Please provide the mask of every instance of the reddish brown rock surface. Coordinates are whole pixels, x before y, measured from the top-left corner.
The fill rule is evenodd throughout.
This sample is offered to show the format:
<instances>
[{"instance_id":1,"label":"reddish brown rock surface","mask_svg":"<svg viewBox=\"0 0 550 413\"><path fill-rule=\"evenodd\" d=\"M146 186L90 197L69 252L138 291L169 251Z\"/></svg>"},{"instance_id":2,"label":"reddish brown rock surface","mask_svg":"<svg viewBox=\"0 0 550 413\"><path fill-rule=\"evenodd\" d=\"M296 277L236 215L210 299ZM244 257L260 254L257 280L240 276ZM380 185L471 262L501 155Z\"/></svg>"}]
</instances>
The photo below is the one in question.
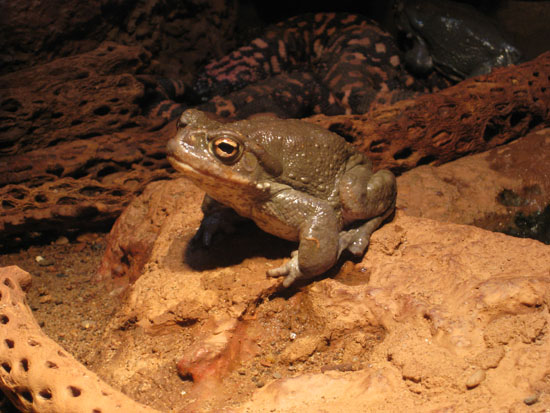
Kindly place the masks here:
<instances>
[{"instance_id":1,"label":"reddish brown rock surface","mask_svg":"<svg viewBox=\"0 0 550 413\"><path fill-rule=\"evenodd\" d=\"M114 43L104 43L98 48L83 54L57 59L52 62L36 66L0 77L0 88L2 92L2 102L1 111L3 132L0 138L1 155L15 155L52 147L61 144L127 130L147 130L153 126L152 121L144 116L144 109L141 104L145 99L145 89L143 84L138 81L135 75L151 69L151 55L139 46L130 47L118 45Z\"/></svg>"}]
</instances>

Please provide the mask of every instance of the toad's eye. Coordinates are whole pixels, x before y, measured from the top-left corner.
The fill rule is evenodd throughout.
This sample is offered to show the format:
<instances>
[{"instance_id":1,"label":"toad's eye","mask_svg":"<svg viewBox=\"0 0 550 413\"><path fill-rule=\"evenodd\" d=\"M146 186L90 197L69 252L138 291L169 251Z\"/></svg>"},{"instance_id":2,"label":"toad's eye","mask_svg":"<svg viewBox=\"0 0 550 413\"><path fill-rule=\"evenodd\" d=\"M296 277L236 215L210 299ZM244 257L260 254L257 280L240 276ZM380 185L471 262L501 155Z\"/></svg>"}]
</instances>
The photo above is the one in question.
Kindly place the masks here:
<instances>
[{"instance_id":1,"label":"toad's eye","mask_svg":"<svg viewBox=\"0 0 550 413\"><path fill-rule=\"evenodd\" d=\"M238 161L242 153L243 149L242 143L231 137L227 136L223 136L215 139L211 141L209 147L211 153L215 156L221 161L226 164L232 164Z\"/></svg>"}]
</instances>

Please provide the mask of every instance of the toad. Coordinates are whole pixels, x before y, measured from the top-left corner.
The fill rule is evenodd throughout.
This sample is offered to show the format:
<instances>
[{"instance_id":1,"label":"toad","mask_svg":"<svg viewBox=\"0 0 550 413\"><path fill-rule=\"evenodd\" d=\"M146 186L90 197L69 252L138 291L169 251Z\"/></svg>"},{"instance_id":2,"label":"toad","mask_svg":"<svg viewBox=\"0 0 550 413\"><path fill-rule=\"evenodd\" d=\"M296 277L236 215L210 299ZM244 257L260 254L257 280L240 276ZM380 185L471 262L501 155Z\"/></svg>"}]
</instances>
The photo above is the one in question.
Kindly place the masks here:
<instances>
[{"instance_id":1,"label":"toad","mask_svg":"<svg viewBox=\"0 0 550 413\"><path fill-rule=\"evenodd\" d=\"M495 25L490 19L470 5L447 0L398 0L395 4L395 17L397 29L406 36L410 44L405 56L405 63L410 70L417 74L424 74L434 69L456 82L469 77L490 73L493 67L515 64L520 60L521 54L519 50Z\"/></svg>"},{"instance_id":2,"label":"toad","mask_svg":"<svg viewBox=\"0 0 550 413\"><path fill-rule=\"evenodd\" d=\"M210 244L213 234L227 224L225 220L231 210L243 217L250 218L263 230L276 236L299 243L298 248L282 266L268 271L268 276L277 277L284 276L283 286L288 287L296 281L306 280L322 274L333 267L344 250L361 257L367 247L371 234L395 211L396 183L394 175L389 171L383 170L373 173L371 161L341 137L321 127L304 121L289 119L284 120L266 116L229 123L222 123L208 118L205 113L191 108L182 114L178 122L176 136L169 141L167 149L169 162L206 193L203 205L204 218L196 235L205 246Z\"/></svg>"}]
</instances>

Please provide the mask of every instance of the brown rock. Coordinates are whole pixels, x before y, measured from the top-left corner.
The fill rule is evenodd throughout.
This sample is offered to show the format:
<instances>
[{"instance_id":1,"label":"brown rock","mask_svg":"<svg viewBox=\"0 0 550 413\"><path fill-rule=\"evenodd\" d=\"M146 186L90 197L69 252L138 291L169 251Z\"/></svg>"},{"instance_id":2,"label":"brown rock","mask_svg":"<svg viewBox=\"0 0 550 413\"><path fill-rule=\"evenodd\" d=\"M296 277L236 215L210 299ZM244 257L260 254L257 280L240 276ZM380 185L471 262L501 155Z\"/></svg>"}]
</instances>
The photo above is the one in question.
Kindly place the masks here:
<instances>
[{"instance_id":1,"label":"brown rock","mask_svg":"<svg viewBox=\"0 0 550 413\"><path fill-rule=\"evenodd\" d=\"M189 205L200 204L203 194L195 187L182 179L172 181L154 182L146 188L143 194L132 201L116 222L107 238L107 245L98 274L103 279L119 278L118 281L124 284L133 283L141 274L143 267L148 261L161 227L168 216L178 211L190 210ZM195 221L200 214L200 208L185 215L182 219ZM183 221L180 231L189 227L190 223Z\"/></svg>"},{"instance_id":2,"label":"brown rock","mask_svg":"<svg viewBox=\"0 0 550 413\"><path fill-rule=\"evenodd\" d=\"M39 232L69 234L76 231L90 231L108 229L124 208L150 182L169 178L173 173L164 157L165 142L173 135L173 125L169 125L160 131L152 133L135 132L131 133L116 133L87 140L79 140L23 154L8 157L7 162L0 162L0 247L12 247L30 240L33 234Z\"/></svg>"},{"instance_id":3,"label":"brown rock","mask_svg":"<svg viewBox=\"0 0 550 413\"><path fill-rule=\"evenodd\" d=\"M550 155L550 128L529 134L515 141L480 154L473 155L439 166L424 165L407 172L398 178L398 189L397 208L410 215L463 224L471 224L491 230L514 230L516 218L542 212L549 203L550 197ZM529 235L542 241L550 239L542 223L539 232Z\"/></svg>"},{"instance_id":4,"label":"brown rock","mask_svg":"<svg viewBox=\"0 0 550 413\"><path fill-rule=\"evenodd\" d=\"M252 251L251 245L240 245L245 239L237 235L221 249L205 252L187 247L201 215L197 212L189 218L176 201L173 213L165 217L142 275L132 284L114 319L98 355L112 355L101 362L101 374L133 395L143 397L143 381L160 374L173 360L173 341L183 335L181 371L203 382L205 377L217 378L190 390L187 407L213 409L225 407L229 402L240 411L341 411L344 405L347 411L394 411L405 408L425 413L449 405L456 411L475 409L499 410L519 403L544 385L550 349L548 332L550 296L550 248L536 241L514 238L467 226L449 224L397 214L394 220L374 233L368 252L359 265L369 274L361 283L357 277L349 284L337 273L332 277L313 281L301 291L294 291L287 299L277 298L282 305L271 306L277 282L264 276L267 267L278 264L265 258L266 253L237 257L245 251ZM40 364L34 357L50 360L39 351L57 347L39 336L35 328L15 329L10 322L1 324L0 333L7 338L29 331L42 346L14 346L25 351L24 355L3 347L2 361L11 365L25 356L30 362L31 370ZM326 339L324 346L305 345L312 356L293 358L293 367L283 354L295 354L287 332L291 331L315 344ZM330 360L352 360L364 370L317 373ZM27 388L32 392L41 391L41 381L3 387L21 403L26 396L15 389ZM271 371L295 371L292 378L285 375L273 382L256 367L269 358ZM247 235L256 247L264 243L274 248L272 240L258 231ZM14 282L0 282L2 297L10 299ZM53 380L48 369L41 376L56 389L67 382ZM495 354L485 367L477 365L481 354ZM120 329L121 322L132 318L135 329ZM91 384L79 383L75 387L90 395ZM200 201L193 198L187 207L194 211ZM223 263L223 254L238 258L231 263ZM235 371L250 370L251 381ZM24 312L8 312L6 317L23 317ZM209 254L207 262L196 255ZM33 323L17 319L17 325ZM267 384L260 389L254 389L259 382ZM246 395L255 390L249 402ZM548 401L542 394L539 403ZM150 389L158 396L159 388ZM271 334L281 328L281 334Z\"/></svg>"}]
</instances>

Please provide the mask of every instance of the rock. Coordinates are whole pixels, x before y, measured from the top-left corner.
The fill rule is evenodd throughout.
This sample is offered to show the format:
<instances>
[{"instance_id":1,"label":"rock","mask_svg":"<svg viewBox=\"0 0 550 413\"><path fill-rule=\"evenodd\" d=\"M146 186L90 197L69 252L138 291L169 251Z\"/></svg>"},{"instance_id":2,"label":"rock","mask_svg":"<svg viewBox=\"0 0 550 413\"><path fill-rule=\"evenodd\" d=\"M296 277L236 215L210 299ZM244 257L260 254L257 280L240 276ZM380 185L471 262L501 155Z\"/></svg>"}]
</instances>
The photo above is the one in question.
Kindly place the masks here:
<instances>
[{"instance_id":1,"label":"rock","mask_svg":"<svg viewBox=\"0 0 550 413\"><path fill-rule=\"evenodd\" d=\"M517 223L518 217L541 213L550 201L550 171L547 166L550 162L550 129L544 129L530 134L515 141L480 154L471 155L440 166L424 165L407 172L398 178L398 189L397 208L410 215L450 222L475 225L490 230L517 232ZM524 235L550 243L550 229L550 224L541 223L539 232Z\"/></svg>"},{"instance_id":2,"label":"rock","mask_svg":"<svg viewBox=\"0 0 550 413\"><path fill-rule=\"evenodd\" d=\"M472 389L480 385L485 379L486 378L485 371L481 370L477 370L471 374L466 381L465 385L467 389Z\"/></svg>"},{"instance_id":3,"label":"rock","mask_svg":"<svg viewBox=\"0 0 550 413\"><path fill-rule=\"evenodd\" d=\"M203 196L198 189L180 178L175 181L169 181L155 182L148 186L143 194L132 201L116 222L107 238L107 246L98 273L102 279L116 279L123 284L134 283L141 274L143 267L148 261L161 227L169 214L179 210L183 211L190 203L199 204ZM197 220L200 211L190 211L184 218ZM190 224L184 222L178 232L184 228L188 228Z\"/></svg>"},{"instance_id":4,"label":"rock","mask_svg":"<svg viewBox=\"0 0 550 413\"><path fill-rule=\"evenodd\" d=\"M104 338L103 348L96 349L100 362L96 368L113 383L135 397L150 389L158 398L160 389L152 384L174 360L172 348L181 349L180 374L192 376L196 385L185 390L194 408L225 406L224 395L232 394L231 407L237 411L340 411L341 405L352 411L394 411L400 409L428 412L451 403L455 410L476 409L500 410L509 407L511 399L522 405L526 395L544 387L550 348L548 333L550 296L550 247L530 239L518 239L472 227L407 216L398 211L394 220L374 233L366 256L356 265L363 279L349 271L336 271L327 278L315 280L284 298L274 294L279 281L265 277L265 268L281 263L283 255L267 259L262 244L278 249L273 239L252 228L245 238L234 235L231 242L207 252L188 247L201 215L197 212L188 216L175 199L173 211L164 217L142 275L131 284ZM11 312L8 307L0 333L10 339L28 331L42 346L21 346L33 372L34 357L50 360L39 351L57 347L33 328L29 330L12 327L12 317L32 317L29 312ZM319 371L330 360L352 360L358 368ZM249 399L244 392L236 394L232 385L241 376L243 385L255 394ZM15 363L22 355L4 347L3 362ZM15 280L1 282L3 300L14 291ZM22 404L25 397L9 384L5 388ZM200 199L190 197L186 208L197 211ZM39 391L43 387L18 382L17 387ZM91 384L73 385L88 395ZM50 370L39 374L51 384ZM18 320L17 325L32 326L31 321ZM301 372L310 365L316 366L313 372ZM283 374L273 382L273 370ZM295 341L289 340L289 332L297 333ZM263 367L262 360L269 360L269 367ZM250 237L252 244L241 245ZM297 346L309 350L293 351ZM539 403L547 401L542 393ZM224 263L224 255L232 258Z\"/></svg>"},{"instance_id":5,"label":"rock","mask_svg":"<svg viewBox=\"0 0 550 413\"><path fill-rule=\"evenodd\" d=\"M289 345L283 351L280 356L283 361L291 364L297 361L304 361L308 359L318 348L320 348L324 338L316 336L315 337L308 336L302 337L295 340Z\"/></svg>"},{"instance_id":6,"label":"rock","mask_svg":"<svg viewBox=\"0 0 550 413\"><path fill-rule=\"evenodd\" d=\"M43 232L52 232L51 239L77 231L103 229L111 224L135 193L141 192L145 183L170 176L164 156L164 144L173 134L173 126L154 132L143 131L161 126L163 122L152 121L144 115L145 87L131 72L146 70L150 64L150 55L141 48L106 43L91 52L59 59L52 62L3 76L0 81L4 99L0 111L5 128L0 141L1 152L0 161L0 234L0 246L13 248L20 244L44 237Z\"/></svg>"},{"instance_id":7,"label":"rock","mask_svg":"<svg viewBox=\"0 0 550 413\"><path fill-rule=\"evenodd\" d=\"M123 320L134 317L142 328L131 335L134 341L147 331L168 334L171 324L186 325L193 339L186 345L178 369L200 383L208 382L209 394L224 394L224 377L242 376L242 371L258 368L248 359L255 354L261 368L285 371L291 362L298 373L306 365L319 363L319 370L333 360L355 367L343 372L324 370L325 374L299 374L291 379L284 376L271 384L272 373L251 375L264 385L240 411L279 411L313 410L346 405L361 411L368 406L378 406L378 411L393 411L404 406L419 411L413 395L423 395L425 401L420 411L430 411L445 402L445 394L452 393L454 406L476 406L495 410L508 405L510 398L521 402L530 388L542 384L546 370L543 361L550 356L550 347L545 329L550 319L546 311L550 298L550 248L534 240L520 239L471 227L406 216L400 211L394 220L374 233L368 252L354 270L337 270L328 278L315 280L301 291L291 294L295 298L263 314L272 305L277 282L265 276L265 269L282 261L266 262L265 253L250 253L251 244L240 250L246 238L235 234L229 244L220 240L222 246L206 251L188 245L198 225L200 196L185 196L186 208L178 207L179 200L164 219L141 275L129 288L129 293L112 324L113 333ZM131 370L121 360L115 364L102 363L102 374L115 380L132 380ZM233 314L227 320L239 320L229 336L215 332L220 314ZM249 234L257 249L264 243L274 247L267 235L258 231ZM124 358L145 360L148 348L125 350ZM279 319L287 320L278 336L263 338ZM183 182L170 182L166 195L190 184ZM469 392L487 391L486 398L470 397L465 384L470 388ZM477 379L473 372L491 369L484 379ZM280 395L288 391L294 394L292 401ZM229 343L249 343L244 349ZM289 331L297 334L295 341L289 340ZM154 192L163 197L160 185ZM151 361L148 368L155 370L157 365ZM211 347L211 340L224 345ZM233 334L243 328L237 340ZM155 216L152 207L146 216Z\"/></svg>"},{"instance_id":8,"label":"rock","mask_svg":"<svg viewBox=\"0 0 550 413\"><path fill-rule=\"evenodd\" d=\"M0 387L4 393L20 411L34 411L48 413L107 411L121 410L134 412L153 413L157 411L137 403L105 383L92 372L88 370L61 347L42 332L26 303L23 287L27 289L31 279L30 274L15 266L0 268L0 298L1 302L0 327L0 337L3 344L0 348L0 356L2 363L0 370Z\"/></svg>"},{"instance_id":9,"label":"rock","mask_svg":"<svg viewBox=\"0 0 550 413\"><path fill-rule=\"evenodd\" d=\"M0 207L0 247L12 247L32 241L31 236L37 232L66 235L76 232L105 230L111 227L126 205L150 182L169 178L174 174L164 157L165 142L173 135L173 125L169 125L160 131L152 133L120 133L84 140L79 140L49 148L9 157L9 162L0 162L0 196L2 200ZM55 166L59 159L58 151L64 152L62 166ZM19 163L22 168L15 168Z\"/></svg>"}]
</instances>

